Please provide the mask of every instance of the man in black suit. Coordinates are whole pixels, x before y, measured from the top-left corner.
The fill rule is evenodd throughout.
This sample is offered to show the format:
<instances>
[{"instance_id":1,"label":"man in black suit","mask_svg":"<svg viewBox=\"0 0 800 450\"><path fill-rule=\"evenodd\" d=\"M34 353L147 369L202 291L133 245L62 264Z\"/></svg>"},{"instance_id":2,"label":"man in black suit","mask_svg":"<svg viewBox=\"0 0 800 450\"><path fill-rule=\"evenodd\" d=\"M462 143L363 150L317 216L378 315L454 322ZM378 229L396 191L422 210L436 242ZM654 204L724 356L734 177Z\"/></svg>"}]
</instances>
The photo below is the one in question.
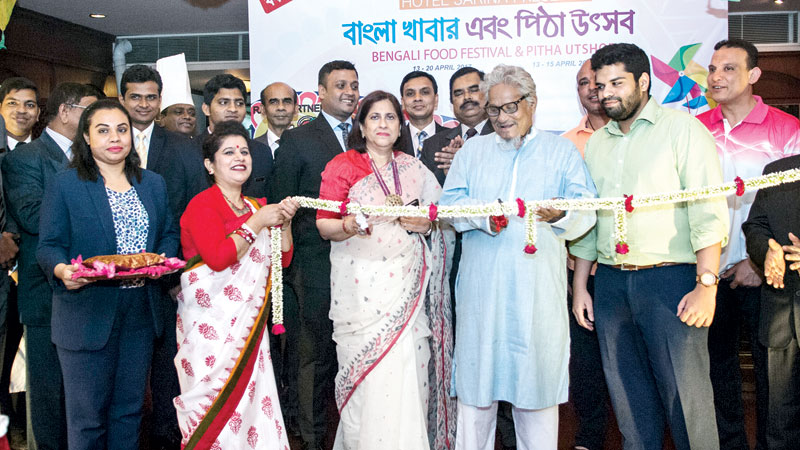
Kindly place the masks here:
<instances>
[{"instance_id":1,"label":"man in black suit","mask_svg":"<svg viewBox=\"0 0 800 450\"><path fill-rule=\"evenodd\" d=\"M154 123L155 119L160 112L161 94L163 83L158 72L144 65L134 65L127 69L121 79L119 100L130 114L133 126L132 133L134 150L139 154L142 166L162 176L166 183L169 205L175 221L179 220L189 201L198 193L207 187L205 172L201 159L188 138L165 130ZM165 325L165 334L155 341L150 380L153 404L152 435L153 448L179 448L181 437L177 422L177 415L171 400L180 393L176 370L173 360L177 351L176 340L176 303L172 301L159 302L162 309L159 313L163 318Z\"/></svg>"},{"instance_id":2,"label":"man in black suit","mask_svg":"<svg viewBox=\"0 0 800 450\"><path fill-rule=\"evenodd\" d=\"M439 182L443 185L447 171L455 153L461 146L463 142L477 134L484 135L495 132L484 109L486 100L478 85L483 79L484 73L472 67L464 67L455 72L450 79L450 99L455 117L459 122L459 126L439 132L426 141L422 151L421 160L434 174Z\"/></svg>"},{"instance_id":3,"label":"man in black suit","mask_svg":"<svg viewBox=\"0 0 800 450\"><path fill-rule=\"evenodd\" d=\"M299 110L297 92L287 84L282 82L273 82L265 87L260 93L261 107L260 113L262 118L266 123L268 128L266 133L254 140L268 146L272 153L273 157L280 144L280 140L282 133L291 127L293 121Z\"/></svg>"},{"instance_id":4,"label":"man in black suit","mask_svg":"<svg viewBox=\"0 0 800 450\"><path fill-rule=\"evenodd\" d=\"M246 114L246 87L242 80L230 74L220 74L211 78L204 86L202 111L208 118L208 128L195 140L199 154L202 154L202 145L208 135L213 133L215 125L231 120L242 123ZM271 149L262 143L250 140L249 144L252 161L252 171L250 176L243 186L242 191L243 195L259 198L267 197L270 176L273 166L273 159Z\"/></svg>"},{"instance_id":5,"label":"man in black suit","mask_svg":"<svg viewBox=\"0 0 800 450\"><path fill-rule=\"evenodd\" d=\"M300 209L294 219L292 226L295 247L293 260L286 279L288 288L284 292L293 291L297 298L300 321L298 335L292 332L292 325L288 324L289 340L298 340L299 371L297 375L299 398L299 424L305 448L312 449L321 448L326 428L326 400L331 397L332 380L336 371L336 354L332 337L333 327L328 315L330 304L330 242L321 238L316 227L316 210ZM298 195L319 198L321 174L328 162L343 151L352 125L352 114L359 101L358 74L352 63L345 61L332 61L321 67L318 77L318 87L322 113L310 123L284 132L281 138L281 144L276 153L276 165L271 186L272 198L277 199Z\"/></svg>"},{"instance_id":6,"label":"man in black suit","mask_svg":"<svg viewBox=\"0 0 800 450\"><path fill-rule=\"evenodd\" d=\"M36 259L36 249L38 245L39 213L45 186L58 172L67 167L70 159L72 140L75 136L82 111L98 99L88 86L75 83L63 83L56 87L48 99L47 112L48 125L40 137L29 144L23 144L3 159L2 166L7 211L19 226L20 238L20 250L18 260L18 307L24 330L26 349L26 401L29 414L27 439L31 448L56 450L67 446L66 421L61 369L56 349L51 340L52 290Z\"/></svg>"},{"instance_id":7,"label":"man in black suit","mask_svg":"<svg viewBox=\"0 0 800 450\"><path fill-rule=\"evenodd\" d=\"M402 80L400 85L401 103L409 119L404 126L406 132L401 134L403 151L420 159L423 142L437 133L447 129L434 121L434 112L438 107L438 86L434 77L426 72L418 71L409 72Z\"/></svg>"},{"instance_id":8,"label":"man in black suit","mask_svg":"<svg viewBox=\"0 0 800 450\"><path fill-rule=\"evenodd\" d=\"M800 210L796 206L800 200L800 183L794 182L758 191L746 221L742 227L745 234L747 251L750 258L764 273L766 280L761 289L760 316L758 335L760 342L767 346L768 396L767 444L771 450L794 449L800 439L800 341L800 279L798 272L800 264L800 240L795 236L800 234ZM765 174L800 168L800 156L795 155L769 163L764 170Z\"/></svg>"}]
</instances>

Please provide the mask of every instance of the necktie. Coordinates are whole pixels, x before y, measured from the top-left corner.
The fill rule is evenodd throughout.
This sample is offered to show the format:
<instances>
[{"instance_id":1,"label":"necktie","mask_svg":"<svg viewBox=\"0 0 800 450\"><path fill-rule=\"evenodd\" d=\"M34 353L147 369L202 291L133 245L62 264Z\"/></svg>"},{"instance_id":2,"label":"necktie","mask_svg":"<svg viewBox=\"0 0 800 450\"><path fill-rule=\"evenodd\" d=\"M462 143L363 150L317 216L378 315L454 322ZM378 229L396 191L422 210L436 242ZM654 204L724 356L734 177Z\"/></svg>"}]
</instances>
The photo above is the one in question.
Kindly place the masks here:
<instances>
[{"instance_id":1,"label":"necktie","mask_svg":"<svg viewBox=\"0 0 800 450\"><path fill-rule=\"evenodd\" d=\"M147 164L147 156L148 150L145 144L145 134L142 132L138 132L136 138L136 147L135 149L140 159L140 168L146 168Z\"/></svg>"},{"instance_id":2,"label":"necktie","mask_svg":"<svg viewBox=\"0 0 800 450\"><path fill-rule=\"evenodd\" d=\"M473 137L477 134L477 130L473 129L475 128L470 128L466 133L466 139L464 140L467 140Z\"/></svg>"},{"instance_id":3,"label":"necktie","mask_svg":"<svg viewBox=\"0 0 800 450\"><path fill-rule=\"evenodd\" d=\"M341 133L345 150L347 149L347 142L350 130L351 125L349 123L343 122L337 126L341 131Z\"/></svg>"},{"instance_id":4,"label":"necktie","mask_svg":"<svg viewBox=\"0 0 800 450\"><path fill-rule=\"evenodd\" d=\"M428 136L428 135L425 131L421 131L417 133L417 139L418 143L417 148L415 152L415 156L418 160L421 157L422 147L424 141Z\"/></svg>"}]
</instances>

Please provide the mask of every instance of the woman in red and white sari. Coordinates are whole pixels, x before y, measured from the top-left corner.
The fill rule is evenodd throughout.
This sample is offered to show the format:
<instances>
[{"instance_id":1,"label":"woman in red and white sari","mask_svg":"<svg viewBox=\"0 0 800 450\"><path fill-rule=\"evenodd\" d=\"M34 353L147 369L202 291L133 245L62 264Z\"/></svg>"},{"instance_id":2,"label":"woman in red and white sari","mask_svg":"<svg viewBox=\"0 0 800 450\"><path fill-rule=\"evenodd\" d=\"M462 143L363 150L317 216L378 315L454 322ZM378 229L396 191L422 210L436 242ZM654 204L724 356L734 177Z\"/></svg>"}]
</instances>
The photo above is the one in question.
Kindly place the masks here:
<instances>
[{"instance_id":1,"label":"woman in red and white sari","mask_svg":"<svg viewBox=\"0 0 800 450\"><path fill-rule=\"evenodd\" d=\"M449 320L428 320L429 303L444 304L444 296L426 300L429 283L444 280L444 256L431 251L425 237L431 235L431 247L444 250L444 239L437 226L426 217L361 217L318 211L317 226L322 237L331 240L331 310L339 367L336 379L336 398L341 417L333 449L430 449L430 442L446 441L453 424L445 418L443 428L429 420L429 402L448 403L445 383L450 383L449 351L431 356L430 335L450 334ZM322 175L320 197L365 205L405 205L417 202L423 205L438 201L441 189L433 174L418 159L399 151L402 114L397 98L388 93L376 90L362 100L348 143L351 149L330 161ZM442 363L432 374L429 387L429 364ZM453 343L449 337L447 342L440 342L439 349Z\"/></svg>"},{"instance_id":2,"label":"woman in red and white sari","mask_svg":"<svg viewBox=\"0 0 800 450\"><path fill-rule=\"evenodd\" d=\"M283 225L281 248L284 268L291 259L292 241L289 223L299 205L291 199L285 199L280 204L264 206L264 199L256 200L242 195L241 188L251 173L251 159L248 148L249 136L241 123L225 122L216 128L214 133L203 144L204 164L215 184L193 198L181 219L181 238L184 255L189 261L181 279L181 292L178 297L177 340L179 349L175 359L182 394L174 399L185 449L234 449L255 448L288 450L289 446L284 426L270 357L268 329L271 249L269 227Z\"/></svg>"}]
</instances>

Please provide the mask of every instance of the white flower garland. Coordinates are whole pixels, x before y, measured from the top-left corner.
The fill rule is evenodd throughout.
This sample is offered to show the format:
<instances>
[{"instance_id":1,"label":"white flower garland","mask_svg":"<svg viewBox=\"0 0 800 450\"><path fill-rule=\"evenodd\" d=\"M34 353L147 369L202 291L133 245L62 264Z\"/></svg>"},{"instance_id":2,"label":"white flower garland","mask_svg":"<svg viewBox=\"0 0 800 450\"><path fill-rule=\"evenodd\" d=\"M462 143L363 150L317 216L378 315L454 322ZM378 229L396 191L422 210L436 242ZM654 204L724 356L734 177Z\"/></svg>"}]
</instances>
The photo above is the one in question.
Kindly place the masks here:
<instances>
[{"instance_id":1,"label":"white flower garland","mask_svg":"<svg viewBox=\"0 0 800 450\"><path fill-rule=\"evenodd\" d=\"M708 187L664 193L636 196L629 198L590 198L525 201L525 253L534 253L537 236L537 218L534 212L538 207L562 210L612 210L614 214L614 235L617 253L624 254L629 251L627 243L627 216L637 208L657 205L695 201L734 194L741 195L748 190L760 189L800 180L800 169L793 169L743 180L738 177L736 181ZM362 213L371 216L388 216L429 217L431 206L395 206L361 205L345 202L297 196L293 198L303 207L341 213L343 206L348 214ZM502 215L513 216L521 214L519 204L495 202L481 205L447 206L438 206L436 216L447 218L484 217ZM280 228L272 228L272 300L273 324L282 326L283 318L282 290L281 239Z\"/></svg>"},{"instance_id":2,"label":"white flower garland","mask_svg":"<svg viewBox=\"0 0 800 450\"><path fill-rule=\"evenodd\" d=\"M285 330L283 323L283 299L282 254L281 250L282 232L282 227L274 227L270 229L271 247L272 256L271 257L271 290L273 334L282 334Z\"/></svg>"}]
</instances>

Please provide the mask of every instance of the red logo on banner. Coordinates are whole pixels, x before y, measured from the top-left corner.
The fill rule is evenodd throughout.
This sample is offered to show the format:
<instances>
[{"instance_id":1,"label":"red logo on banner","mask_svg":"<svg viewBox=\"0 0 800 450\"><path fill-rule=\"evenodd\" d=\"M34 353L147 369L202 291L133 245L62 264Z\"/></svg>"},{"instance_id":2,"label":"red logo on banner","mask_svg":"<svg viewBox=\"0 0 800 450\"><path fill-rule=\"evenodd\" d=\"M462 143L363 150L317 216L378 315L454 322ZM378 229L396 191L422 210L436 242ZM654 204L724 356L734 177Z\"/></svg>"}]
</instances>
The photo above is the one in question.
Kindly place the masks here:
<instances>
[{"instance_id":1,"label":"red logo on banner","mask_svg":"<svg viewBox=\"0 0 800 450\"><path fill-rule=\"evenodd\" d=\"M259 0L266 14L268 14L280 7L288 3L293 0Z\"/></svg>"}]
</instances>

